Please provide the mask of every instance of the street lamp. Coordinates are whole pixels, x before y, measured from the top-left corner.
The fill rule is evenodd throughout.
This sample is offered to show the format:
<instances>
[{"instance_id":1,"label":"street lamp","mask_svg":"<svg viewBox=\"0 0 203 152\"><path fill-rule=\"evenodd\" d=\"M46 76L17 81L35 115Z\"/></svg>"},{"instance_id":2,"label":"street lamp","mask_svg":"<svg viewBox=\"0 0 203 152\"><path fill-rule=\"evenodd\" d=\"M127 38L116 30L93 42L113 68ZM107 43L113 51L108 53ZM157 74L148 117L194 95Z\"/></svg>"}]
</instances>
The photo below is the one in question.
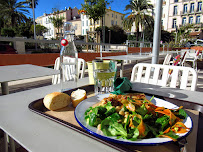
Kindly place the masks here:
<instances>
[{"instance_id":1,"label":"street lamp","mask_svg":"<svg viewBox=\"0 0 203 152\"><path fill-rule=\"evenodd\" d=\"M107 30L109 31L109 43L110 45L111 35L111 30Z\"/></svg>"},{"instance_id":2,"label":"street lamp","mask_svg":"<svg viewBox=\"0 0 203 152\"><path fill-rule=\"evenodd\" d=\"M33 14L33 18L34 32L34 38L36 41L36 33L35 20L35 12L34 8L35 6L34 0L32 0L32 6ZM35 50L37 50L37 44L35 42Z\"/></svg>"},{"instance_id":3,"label":"street lamp","mask_svg":"<svg viewBox=\"0 0 203 152\"><path fill-rule=\"evenodd\" d=\"M175 45L177 42L177 36L178 30L177 26L175 26L176 30L176 34L175 41Z\"/></svg>"},{"instance_id":4,"label":"street lamp","mask_svg":"<svg viewBox=\"0 0 203 152\"><path fill-rule=\"evenodd\" d=\"M33 18L34 32L34 39L36 39L36 34L35 21L35 13L34 9L35 5L34 4L34 0L32 0L32 6L33 14Z\"/></svg>"}]
</instances>

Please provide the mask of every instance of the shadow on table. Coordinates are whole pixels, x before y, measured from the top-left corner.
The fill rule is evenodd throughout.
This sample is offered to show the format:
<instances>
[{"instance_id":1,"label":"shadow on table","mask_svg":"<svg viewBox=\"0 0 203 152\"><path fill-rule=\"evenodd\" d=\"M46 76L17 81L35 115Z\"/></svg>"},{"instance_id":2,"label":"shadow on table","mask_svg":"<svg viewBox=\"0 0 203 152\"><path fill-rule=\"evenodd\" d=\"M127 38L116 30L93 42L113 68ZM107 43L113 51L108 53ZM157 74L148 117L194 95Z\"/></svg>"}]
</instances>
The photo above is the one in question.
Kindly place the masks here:
<instances>
[{"instance_id":1,"label":"shadow on table","mask_svg":"<svg viewBox=\"0 0 203 152\"><path fill-rule=\"evenodd\" d=\"M155 85L142 83L136 82L132 82L132 90L140 92L147 93L153 95L159 96L172 103L178 106L184 106L182 107L186 108L199 111L199 112L203 113L203 106L194 102L188 101L187 102L188 95L186 93L182 93L180 92L185 90L164 87Z\"/></svg>"},{"instance_id":2,"label":"shadow on table","mask_svg":"<svg viewBox=\"0 0 203 152\"><path fill-rule=\"evenodd\" d=\"M168 88L156 85L142 83L136 82L132 82L133 90L146 93L152 94L160 96L172 98L176 98L183 99L188 97L187 95L179 92L175 91L176 90L181 90L176 88L175 90L173 89L175 88Z\"/></svg>"}]
</instances>

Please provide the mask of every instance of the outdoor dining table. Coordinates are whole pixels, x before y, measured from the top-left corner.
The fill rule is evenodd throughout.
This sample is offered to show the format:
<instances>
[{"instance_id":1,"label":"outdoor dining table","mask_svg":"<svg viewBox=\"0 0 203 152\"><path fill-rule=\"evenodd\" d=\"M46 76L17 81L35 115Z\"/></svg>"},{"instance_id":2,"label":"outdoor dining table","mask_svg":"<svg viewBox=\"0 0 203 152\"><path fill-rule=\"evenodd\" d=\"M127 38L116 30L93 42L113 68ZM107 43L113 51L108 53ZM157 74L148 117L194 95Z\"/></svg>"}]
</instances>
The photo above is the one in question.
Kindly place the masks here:
<instances>
[{"instance_id":1,"label":"outdoor dining table","mask_svg":"<svg viewBox=\"0 0 203 152\"><path fill-rule=\"evenodd\" d=\"M50 68L43 67L29 64L23 64L21 65L16 65L0 66L0 80L2 92L3 95L9 94L9 91L8 82L20 80L32 78L41 77L46 76L59 74L59 70L55 70Z\"/></svg>"},{"instance_id":2,"label":"outdoor dining table","mask_svg":"<svg viewBox=\"0 0 203 152\"><path fill-rule=\"evenodd\" d=\"M67 127L47 118L37 114L32 111L28 108L29 104L39 99L43 99L45 95L60 90L60 84L57 84L20 92L4 96L0 96L0 128L2 129L10 136L25 148L29 151L36 152L47 151L51 152L78 151L95 151L99 152L116 151L130 151L131 146L129 145L115 144L111 142L101 142L100 140L96 140L89 135L84 134L80 131L76 131L72 128ZM175 102L178 106L182 105L186 108L193 121L193 128L191 133L187 136L187 140L188 144L186 146L188 152L192 151L196 151L196 145L200 144L199 137L201 130L198 126L199 114L203 112L202 104L203 94L200 92L183 90L171 88L156 86L148 84L132 82L132 86L134 91L142 92L164 97L165 97L171 102ZM174 151L174 146L179 147L172 143L168 145L152 146L135 146L133 151L137 150L146 151L155 151L159 152L164 151ZM89 85L88 81L88 77L78 80L77 87ZM70 81L68 84L69 88L74 85L75 82ZM119 149L122 145L123 149Z\"/></svg>"},{"instance_id":3,"label":"outdoor dining table","mask_svg":"<svg viewBox=\"0 0 203 152\"><path fill-rule=\"evenodd\" d=\"M124 61L129 60L133 61L144 60L149 59L153 57L152 55L120 55L118 56L111 56L101 57L97 57L97 59L105 59L116 60L120 60L121 62L120 77L123 77L124 67Z\"/></svg>"},{"instance_id":4,"label":"outdoor dining table","mask_svg":"<svg viewBox=\"0 0 203 152\"><path fill-rule=\"evenodd\" d=\"M6 95L9 94L9 89L8 82L14 81L27 79L41 77L46 76L59 74L59 70L55 70L50 68L43 67L29 64L24 64L22 65L16 65L0 66L0 79L2 95ZM11 147L12 150L14 146L14 142L12 138L8 137L9 138L9 142ZM5 147L7 147L8 149L7 143L5 143ZM5 134L5 140L7 140L6 138L7 135ZM9 149L5 150L8 151L8 150Z\"/></svg>"}]
</instances>

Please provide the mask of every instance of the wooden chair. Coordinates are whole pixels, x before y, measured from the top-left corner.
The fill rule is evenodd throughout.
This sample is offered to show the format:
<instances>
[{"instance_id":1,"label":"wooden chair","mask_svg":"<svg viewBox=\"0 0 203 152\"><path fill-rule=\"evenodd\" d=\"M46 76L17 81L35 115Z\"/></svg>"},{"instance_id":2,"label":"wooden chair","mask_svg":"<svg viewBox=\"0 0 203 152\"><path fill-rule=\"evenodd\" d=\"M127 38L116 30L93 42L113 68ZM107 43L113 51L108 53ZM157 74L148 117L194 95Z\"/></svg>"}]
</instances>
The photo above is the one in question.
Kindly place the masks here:
<instances>
[{"instance_id":1,"label":"wooden chair","mask_svg":"<svg viewBox=\"0 0 203 152\"><path fill-rule=\"evenodd\" d=\"M194 91L196 90L197 78L197 73L193 68L189 67L176 66L166 65L156 64L142 63L138 63L140 64L136 64L133 68L131 76L131 81L134 82L139 82L151 84L158 85L166 87L177 88L184 89L188 88L192 91ZM170 74L169 70L172 70L172 73ZM145 70L145 72L143 75L143 70Z\"/></svg>"},{"instance_id":2,"label":"wooden chair","mask_svg":"<svg viewBox=\"0 0 203 152\"><path fill-rule=\"evenodd\" d=\"M65 73L64 78L69 81L74 79L75 67L75 58L70 57L66 56L68 57L64 57L64 63L66 63L65 68L62 69L66 72L63 73ZM84 59L80 58L78 58L78 68L77 75L78 73L78 78L84 78L85 71L86 65L86 63ZM56 75L55 74L52 78L52 84L59 84L60 82L60 74ZM61 69L60 68L60 57L58 57L55 61L54 69L57 70Z\"/></svg>"}]
</instances>

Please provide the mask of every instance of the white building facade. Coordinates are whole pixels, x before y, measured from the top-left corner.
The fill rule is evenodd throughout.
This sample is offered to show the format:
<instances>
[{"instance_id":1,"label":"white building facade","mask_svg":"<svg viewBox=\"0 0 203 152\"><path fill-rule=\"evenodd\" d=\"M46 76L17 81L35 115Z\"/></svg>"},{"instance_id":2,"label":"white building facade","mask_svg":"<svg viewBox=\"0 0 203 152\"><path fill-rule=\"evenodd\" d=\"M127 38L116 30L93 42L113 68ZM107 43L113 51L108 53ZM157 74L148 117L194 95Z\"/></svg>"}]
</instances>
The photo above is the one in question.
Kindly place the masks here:
<instances>
[{"instance_id":1,"label":"white building facade","mask_svg":"<svg viewBox=\"0 0 203 152\"><path fill-rule=\"evenodd\" d=\"M81 26L82 30L81 28L82 35L86 35L88 30L89 32L90 30L90 21L88 15L81 14Z\"/></svg>"},{"instance_id":2,"label":"white building facade","mask_svg":"<svg viewBox=\"0 0 203 152\"><path fill-rule=\"evenodd\" d=\"M189 24L195 24L198 26L196 27L201 27L202 22L203 24L203 19L202 14L203 16L202 5L202 0L163 0L162 13L162 29L171 32L176 30L176 26L178 28L184 25ZM151 0L151 4L153 4L155 8L156 6L156 2L155 0ZM196 30L198 29L193 29Z\"/></svg>"},{"instance_id":3,"label":"white building facade","mask_svg":"<svg viewBox=\"0 0 203 152\"><path fill-rule=\"evenodd\" d=\"M36 21L37 24L45 26L48 30L47 32L43 34L43 35L45 39L49 39L56 38L54 32L55 34L55 29L49 18L54 16L52 15L54 14L44 14L44 15L37 18Z\"/></svg>"}]
</instances>

